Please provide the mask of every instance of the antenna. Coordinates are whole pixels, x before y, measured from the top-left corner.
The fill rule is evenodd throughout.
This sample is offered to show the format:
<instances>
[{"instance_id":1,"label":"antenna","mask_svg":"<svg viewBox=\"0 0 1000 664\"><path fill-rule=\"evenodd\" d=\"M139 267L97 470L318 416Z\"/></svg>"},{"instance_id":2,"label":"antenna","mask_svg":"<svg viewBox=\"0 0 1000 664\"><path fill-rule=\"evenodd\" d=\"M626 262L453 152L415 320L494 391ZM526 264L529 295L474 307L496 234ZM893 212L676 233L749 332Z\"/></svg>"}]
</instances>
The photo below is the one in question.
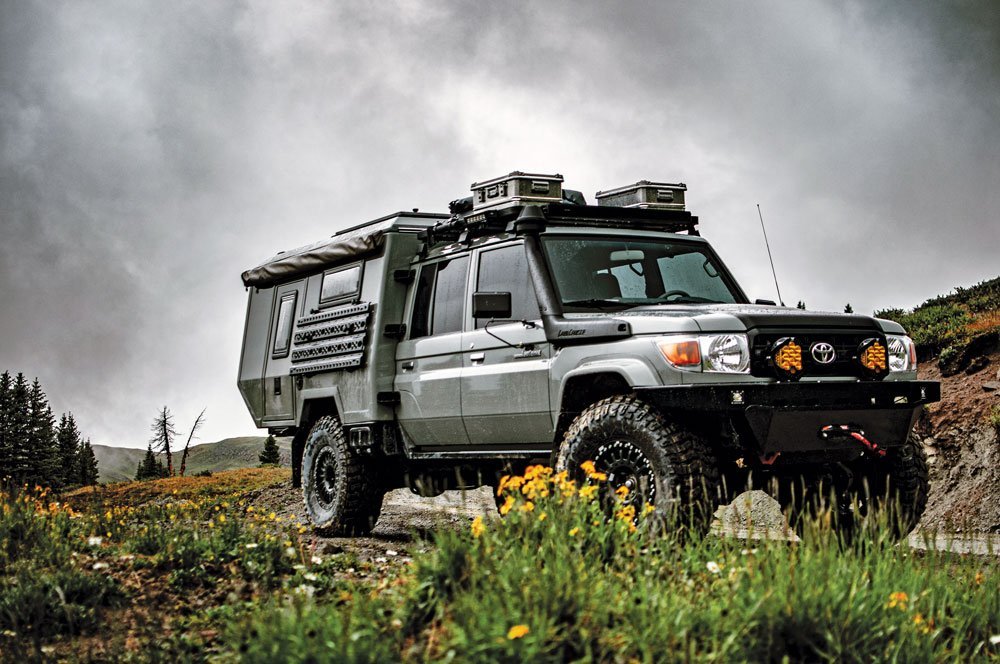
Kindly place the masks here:
<instances>
[{"instance_id":1,"label":"antenna","mask_svg":"<svg viewBox=\"0 0 1000 664\"><path fill-rule=\"evenodd\" d=\"M759 202L757 208L765 241L776 289L778 296L780 305L785 306L781 295L771 252L761 212Z\"/></svg>"}]
</instances>

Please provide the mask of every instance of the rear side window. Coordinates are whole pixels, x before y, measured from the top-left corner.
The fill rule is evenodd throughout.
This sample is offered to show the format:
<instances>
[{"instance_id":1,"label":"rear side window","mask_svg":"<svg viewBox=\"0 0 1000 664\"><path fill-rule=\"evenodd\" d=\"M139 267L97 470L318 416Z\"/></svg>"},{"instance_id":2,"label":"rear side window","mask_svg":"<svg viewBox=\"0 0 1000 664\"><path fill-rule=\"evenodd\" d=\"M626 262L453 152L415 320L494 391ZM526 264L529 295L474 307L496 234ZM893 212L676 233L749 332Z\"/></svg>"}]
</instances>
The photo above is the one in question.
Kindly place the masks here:
<instances>
[{"instance_id":1,"label":"rear side window","mask_svg":"<svg viewBox=\"0 0 1000 664\"><path fill-rule=\"evenodd\" d=\"M286 357L289 353L297 295L297 291L293 291L283 295L279 303L272 354L273 358Z\"/></svg>"},{"instance_id":2,"label":"rear side window","mask_svg":"<svg viewBox=\"0 0 1000 664\"><path fill-rule=\"evenodd\" d=\"M320 297L320 303L324 304L337 302L351 299L358 295L360 291L362 265L359 263L354 265L326 272L323 276Z\"/></svg>"},{"instance_id":3,"label":"rear side window","mask_svg":"<svg viewBox=\"0 0 1000 664\"><path fill-rule=\"evenodd\" d=\"M480 254L477 286L476 290L480 292L511 292L512 318L516 320L535 320L541 316L528 270L526 254L523 244L516 244L485 252ZM482 328L488 323L488 319L476 319L476 328Z\"/></svg>"},{"instance_id":4,"label":"rear side window","mask_svg":"<svg viewBox=\"0 0 1000 664\"><path fill-rule=\"evenodd\" d=\"M422 267L418 280L413 314L411 322L411 339L427 336L431 334L443 334L462 330L466 280L468 271L469 257L463 256L450 260L443 261Z\"/></svg>"}]
</instances>

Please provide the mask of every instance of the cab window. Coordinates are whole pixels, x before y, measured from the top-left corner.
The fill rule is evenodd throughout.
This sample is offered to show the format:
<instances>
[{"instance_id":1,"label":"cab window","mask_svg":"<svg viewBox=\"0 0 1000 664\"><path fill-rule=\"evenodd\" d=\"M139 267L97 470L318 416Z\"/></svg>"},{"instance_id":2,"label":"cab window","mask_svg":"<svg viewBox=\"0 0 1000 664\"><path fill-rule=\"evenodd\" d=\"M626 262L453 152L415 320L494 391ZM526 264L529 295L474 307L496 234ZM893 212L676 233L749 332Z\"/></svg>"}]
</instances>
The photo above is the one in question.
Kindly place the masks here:
<instances>
[{"instance_id":1,"label":"cab window","mask_svg":"<svg viewBox=\"0 0 1000 664\"><path fill-rule=\"evenodd\" d=\"M526 253L523 244L515 244L480 253L477 286L477 292L510 292L512 307L511 318L515 320L536 320L541 316L528 270ZM488 323L488 319L476 319L476 328L482 328Z\"/></svg>"},{"instance_id":2,"label":"cab window","mask_svg":"<svg viewBox=\"0 0 1000 664\"><path fill-rule=\"evenodd\" d=\"M462 330L463 308L469 261L468 255L423 266L417 281L417 287L411 324L410 338L414 339L434 334L444 334Z\"/></svg>"}]
</instances>

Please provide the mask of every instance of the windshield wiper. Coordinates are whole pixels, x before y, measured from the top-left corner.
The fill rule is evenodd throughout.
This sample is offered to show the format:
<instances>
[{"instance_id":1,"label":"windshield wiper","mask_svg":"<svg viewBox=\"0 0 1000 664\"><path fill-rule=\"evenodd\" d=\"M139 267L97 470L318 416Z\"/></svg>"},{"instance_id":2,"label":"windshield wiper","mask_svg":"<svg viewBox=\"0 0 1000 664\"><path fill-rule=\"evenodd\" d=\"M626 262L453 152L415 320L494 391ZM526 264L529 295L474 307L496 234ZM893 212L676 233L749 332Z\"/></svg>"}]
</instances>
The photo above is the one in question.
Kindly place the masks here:
<instances>
[{"instance_id":1,"label":"windshield wiper","mask_svg":"<svg viewBox=\"0 0 1000 664\"><path fill-rule=\"evenodd\" d=\"M611 307L630 307L635 305L615 300L591 298L586 299L567 301L563 302L563 306L604 309Z\"/></svg>"},{"instance_id":2,"label":"windshield wiper","mask_svg":"<svg viewBox=\"0 0 1000 664\"><path fill-rule=\"evenodd\" d=\"M695 304L693 303L702 304L721 304L721 302L707 298L696 296L683 296L672 299L657 298L655 302L659 304L661 303L672 304L688 304L686 303Z\"/></svg>"}]
</instances>

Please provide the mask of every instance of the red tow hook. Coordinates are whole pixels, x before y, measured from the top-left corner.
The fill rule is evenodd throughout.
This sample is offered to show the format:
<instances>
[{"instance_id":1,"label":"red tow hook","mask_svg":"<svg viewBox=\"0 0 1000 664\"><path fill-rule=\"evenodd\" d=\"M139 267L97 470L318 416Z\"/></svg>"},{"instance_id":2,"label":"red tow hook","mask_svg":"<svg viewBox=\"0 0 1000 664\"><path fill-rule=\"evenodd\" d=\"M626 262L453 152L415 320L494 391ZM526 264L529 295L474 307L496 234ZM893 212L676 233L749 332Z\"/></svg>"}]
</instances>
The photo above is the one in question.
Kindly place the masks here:
<instances>
[{"instance_id":1,"label":"red tow hook","mask_svg":"<svg viewBox=\"0 0 1000 664\"><path fill-rule=\"evenodd\" d=\"M821 428L820 433L823 438L842 437L850 437L862 444L866 448L873 453L881 457L886 456L886 451L882 449L875 443L867 439L860 428L849 425L828 425Z\"/></svg>"}]
</instances>

